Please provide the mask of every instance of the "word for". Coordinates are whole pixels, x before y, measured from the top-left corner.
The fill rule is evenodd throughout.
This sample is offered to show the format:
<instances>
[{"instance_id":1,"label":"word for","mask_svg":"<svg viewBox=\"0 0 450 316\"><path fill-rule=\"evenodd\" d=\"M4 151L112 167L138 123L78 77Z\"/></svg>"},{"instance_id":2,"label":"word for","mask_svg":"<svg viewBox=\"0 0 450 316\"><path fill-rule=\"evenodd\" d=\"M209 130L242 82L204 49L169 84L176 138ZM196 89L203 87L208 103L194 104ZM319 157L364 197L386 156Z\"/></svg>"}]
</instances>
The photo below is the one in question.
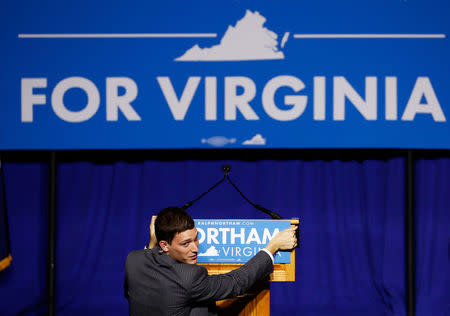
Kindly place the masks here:
<instances>
[{"instance_id":1,"label":"word for","mask_svg":"<svg viewBox=\"0 0 450 316\"><path fill-rule=\"evenodd\" d=\"M60 81L53 89L51 96L51 106L55 114L64 121L74 123L83 122L92 118L97 112L100 106L100 94L98 89L92 81L82 77L70 77ZM119 109L128 121L140 121L141 118L130 104L135 100L138 93L138 87L134 80L126 77L108 77L106 80L106 121L117 121ZM47 105L47 100L46 94L35 94L33 90L40 88L47 88L47 78L22 78L21 83L21 122L34 122L33 108L37 105ZM67 91L74 88L78 88L84 91L87 96L87 102L83 109L76 111L69 110L64 103L64 96ZM122 88L125 92L119 96L119 88Z\"/></svg>"}]
</instances>

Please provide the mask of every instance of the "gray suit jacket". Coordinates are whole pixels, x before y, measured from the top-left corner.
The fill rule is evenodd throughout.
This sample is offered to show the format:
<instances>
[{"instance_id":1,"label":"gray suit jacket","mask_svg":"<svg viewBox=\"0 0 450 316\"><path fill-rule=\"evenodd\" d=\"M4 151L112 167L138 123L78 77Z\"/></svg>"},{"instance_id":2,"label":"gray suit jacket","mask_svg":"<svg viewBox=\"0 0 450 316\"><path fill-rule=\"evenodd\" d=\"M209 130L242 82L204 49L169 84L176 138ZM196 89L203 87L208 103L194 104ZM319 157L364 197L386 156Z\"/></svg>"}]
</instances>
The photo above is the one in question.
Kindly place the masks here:
<instances>
[{"instance_id":1,"label":"gray suit jacket","mask_svg":"<svg viewBox=\"0 0 450 316\"><path fill-rule=\"evenodd\" d=\"M236 296L242 294L256 281L265 277L273 271L273 265L270 256L262 250L248 262L240 268L225 274L208 276L207 270L203 266L181 263L176 261L161 251L159 247L151 249L132 251L127 257L125 269L125 296L129 302L129 312L131 316L146 316L153 315L157 316L190 315L215 315L215 301Z\"/></svg>"}]
</instances>

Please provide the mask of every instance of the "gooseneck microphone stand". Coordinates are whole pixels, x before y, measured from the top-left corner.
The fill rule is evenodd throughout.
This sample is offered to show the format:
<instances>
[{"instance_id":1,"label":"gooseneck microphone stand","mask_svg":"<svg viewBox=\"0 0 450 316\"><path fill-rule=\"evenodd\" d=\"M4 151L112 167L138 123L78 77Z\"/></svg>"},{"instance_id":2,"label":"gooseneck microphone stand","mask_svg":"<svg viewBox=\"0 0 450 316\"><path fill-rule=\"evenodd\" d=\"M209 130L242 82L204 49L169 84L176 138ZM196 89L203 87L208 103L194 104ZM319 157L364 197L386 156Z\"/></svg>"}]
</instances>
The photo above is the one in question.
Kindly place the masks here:
<instances>
[{"instance_id":1,"label":"gooseneck microphone stand","mask_svg":"<svg viewBox=\"0 0 450 316\"><path fill-rule=\"evenodd\" d=\"M237 192L251 205L258 210L265 213L270 216L271 216L272 219L282 219L282 217L277 213L273 211L267 209L260 205L252 203L238 188L232 181L229 176L230 171L232 166L228 165L224 165L223 164L222 169L224 173L224 177L222 179L212 186L198 197L195 199L185 204L182 208L185 210L191 206L197 201L200 199L219 185L226 180L230 183Z\"/></svg>"}]
</instances>

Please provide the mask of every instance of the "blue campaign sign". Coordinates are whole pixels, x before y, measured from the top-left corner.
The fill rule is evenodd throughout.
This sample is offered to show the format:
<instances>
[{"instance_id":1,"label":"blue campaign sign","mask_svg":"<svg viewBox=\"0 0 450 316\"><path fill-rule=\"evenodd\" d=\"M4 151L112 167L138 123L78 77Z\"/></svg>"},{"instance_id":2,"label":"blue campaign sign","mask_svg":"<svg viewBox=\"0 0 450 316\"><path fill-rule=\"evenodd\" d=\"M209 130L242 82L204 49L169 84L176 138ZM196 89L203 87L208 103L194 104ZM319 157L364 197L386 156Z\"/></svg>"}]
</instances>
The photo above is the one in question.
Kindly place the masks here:
<instances>
[{"instance_id":1,"label":"blue campaign sign","mask_svg":"<svg viewBox=\"0 0 450 316\"><path fill-rule=\"evenodd\" d=\"M242 263L246 262L250 259L259 251L264 248L276 233L290 227L290 220L220 220L195 220L195 225L198 231L199 244L198 263ZM274 257L276 263L290 263L290 252L286 252L278 251Z\"/></svg>"},{"instance_id":2,"label":"blue campaign sign","mask_svg":"<svg viewBox=\"0 0 450 316\"><path fill-rule=\"evenodd\" d=\"M227 1L196 0L188 2L179 0L157 1L99 1L51 0L44 3L19 0L0 3L0 149L88 149L249 148L407 148L450 149L450 99L449 80L450 62L449 21L450 3L446 0L334 1L259 0Z\"/></svg>"}]
</instances>

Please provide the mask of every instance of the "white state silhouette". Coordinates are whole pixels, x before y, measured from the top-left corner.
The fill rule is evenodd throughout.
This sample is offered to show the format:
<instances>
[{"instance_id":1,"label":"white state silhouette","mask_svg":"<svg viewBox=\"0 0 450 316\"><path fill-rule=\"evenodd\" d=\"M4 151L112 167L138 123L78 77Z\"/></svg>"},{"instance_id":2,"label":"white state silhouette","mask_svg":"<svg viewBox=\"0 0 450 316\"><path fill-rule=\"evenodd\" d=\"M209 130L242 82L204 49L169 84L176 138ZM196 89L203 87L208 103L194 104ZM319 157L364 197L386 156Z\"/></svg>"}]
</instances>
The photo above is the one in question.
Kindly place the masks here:
<instances>
[{"instance_id":1,"label":"white state silhouette","mask_svg":"<svg viewBox=\"0 0 450 316\"><path fill-rule=\"evenodd\" d=\"M200 48L197 44L185 52L182 56L175 59L175 61L234 61L284 59L284 53L278 49L277 34L262 26L266 21L265 17L261 15L257 11L253 12L247 10L245 16L237 22L235 26L230 25L221 40L219 45L216 45L209 48ZM283 47L289 36L289 33L285 33L283 40Z\"/></svg>"},{"instance_id":2,"label":"white state silhouette","mask_svg":"<svg viewBox=\"0 0 450 316\"><path fill-rule=\"evenodd\" d=\"M219 256L219 253L217 249L213 246L212 246L206 250L206 252L198 254L198 256Z\"/></svg>"},{"instance_id":3,"label":"white state silhouette","mask_svg":"<svg viewBox=\"0 0 450 316\"><path fill-rule=\"evenodd\" d=\"M242 143L244 145L265 145L266 143L266 139L261 136L263 135L259 134L254 135L251 139L247 140Z\"/></svg>"}]
</instances>

